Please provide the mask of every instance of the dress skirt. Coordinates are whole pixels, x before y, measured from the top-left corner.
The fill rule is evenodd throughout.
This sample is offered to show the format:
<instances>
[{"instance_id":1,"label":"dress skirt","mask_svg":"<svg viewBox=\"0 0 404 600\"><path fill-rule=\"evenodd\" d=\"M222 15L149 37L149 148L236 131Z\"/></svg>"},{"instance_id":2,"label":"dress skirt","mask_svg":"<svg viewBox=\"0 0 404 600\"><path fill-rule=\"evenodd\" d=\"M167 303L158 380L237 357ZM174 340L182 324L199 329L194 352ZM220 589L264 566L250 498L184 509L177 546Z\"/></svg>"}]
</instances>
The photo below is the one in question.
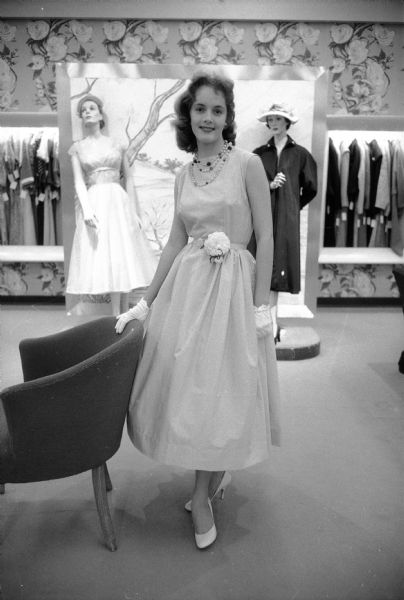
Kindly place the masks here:
<instances>
[{"instance_id":1,"label":"dress skirt","mask_svg":"<svg viewBox=\"0 0 404 600\"><path fill-rule=\"evenodd\" d=\"M234 245L221 263L212 263L200 243L194 242L187 245L178 255L152 307L145 335L143 352L136 375L128 415L128 432L135 446L143 453L159 462L186 468L215 471L245 468L268 458L271 444L279 445L279 395L274 342L272 335L258 340L256 335L253 302L253 286L255 262L251 254L241 245Z\"/></svg>"},{"instance_id":2,"label":"dress skirt","mask_svg":"<svg viewBox=\"0 0 404 600\"><path fill-rule=\"evenodd\" d=\"M72 294L102 294L112 292L128 292L136 288L148 286L154 274L157 261L142 230L137 223L136 216L128 195L119 183L111 182L95 184L88 188L88 201L98 220L98 230L85 225L82 209L76 200L76 225L71 254L66 292Z\"/></svg>"}]
</instances>

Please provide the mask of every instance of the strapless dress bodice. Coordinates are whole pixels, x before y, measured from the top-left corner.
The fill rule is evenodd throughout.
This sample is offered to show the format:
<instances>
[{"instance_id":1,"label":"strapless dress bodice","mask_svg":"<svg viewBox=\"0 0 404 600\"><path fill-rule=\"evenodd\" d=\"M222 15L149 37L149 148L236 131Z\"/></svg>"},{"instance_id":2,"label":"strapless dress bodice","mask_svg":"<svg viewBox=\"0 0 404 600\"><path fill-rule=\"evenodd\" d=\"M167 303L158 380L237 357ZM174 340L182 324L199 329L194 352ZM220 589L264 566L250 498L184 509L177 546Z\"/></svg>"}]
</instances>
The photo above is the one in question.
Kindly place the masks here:
<instances>
[{"instance_id":1,"label":"strapless dress bodice","mask_svg":"<svg viewBox=\"0 0 404 600\"><path fill-rule=\"evenodd\" d=\"M72 146L71 153L76 153L80 161L87 185L101 184L114 182L119 184L123 150L113 139L107 137L103 137L95 144L86 139L77 142Z\"/></svg>"}]
</instances>

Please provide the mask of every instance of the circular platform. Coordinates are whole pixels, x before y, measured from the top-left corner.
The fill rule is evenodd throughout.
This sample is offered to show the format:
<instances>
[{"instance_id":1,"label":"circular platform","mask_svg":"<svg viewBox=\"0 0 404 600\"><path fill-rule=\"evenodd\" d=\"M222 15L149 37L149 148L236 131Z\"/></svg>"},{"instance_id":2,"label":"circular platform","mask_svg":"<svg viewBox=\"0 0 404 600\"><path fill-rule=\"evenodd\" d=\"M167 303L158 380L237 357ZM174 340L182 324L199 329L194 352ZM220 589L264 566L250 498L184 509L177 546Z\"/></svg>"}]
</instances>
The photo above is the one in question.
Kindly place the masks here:
<instances>
[{"instance_id":1,"label":"circular platform","mask_svg":"<svg viewBox=\"0 0 404 600\"><path fill-rule=\"evenodd\" d=\"M318 335L312 327L298 326L287 326L281 329L281 340L276 345L276 355L278 360L298 360L312 358L316 356L320 353L320 340Z\"/></svg>"}]
</instances>

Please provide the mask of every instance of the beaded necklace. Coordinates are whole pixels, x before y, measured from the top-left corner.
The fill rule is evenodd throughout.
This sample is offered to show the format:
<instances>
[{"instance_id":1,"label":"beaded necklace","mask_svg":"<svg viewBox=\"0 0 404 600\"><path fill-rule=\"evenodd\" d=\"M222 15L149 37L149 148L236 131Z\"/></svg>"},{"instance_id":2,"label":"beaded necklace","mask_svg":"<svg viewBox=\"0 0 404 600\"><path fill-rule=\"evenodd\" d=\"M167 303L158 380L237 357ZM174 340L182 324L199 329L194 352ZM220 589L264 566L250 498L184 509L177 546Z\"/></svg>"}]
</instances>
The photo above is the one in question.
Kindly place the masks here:
<instances>
[{"instance_id":1,"label":"beaded necklace","mask_svg":"<svg viewBox=\"0 0 404 600\"><path fill-rule=\"evenodd\" d=\"M209 160L202 163L197 154L195 152L190 168L190 173L191 179L195 186L201 187L209 184L217 178L228 158L232 147L232 143L225 140L222 149L213 160Z\"/></svg>"}]
</instances>

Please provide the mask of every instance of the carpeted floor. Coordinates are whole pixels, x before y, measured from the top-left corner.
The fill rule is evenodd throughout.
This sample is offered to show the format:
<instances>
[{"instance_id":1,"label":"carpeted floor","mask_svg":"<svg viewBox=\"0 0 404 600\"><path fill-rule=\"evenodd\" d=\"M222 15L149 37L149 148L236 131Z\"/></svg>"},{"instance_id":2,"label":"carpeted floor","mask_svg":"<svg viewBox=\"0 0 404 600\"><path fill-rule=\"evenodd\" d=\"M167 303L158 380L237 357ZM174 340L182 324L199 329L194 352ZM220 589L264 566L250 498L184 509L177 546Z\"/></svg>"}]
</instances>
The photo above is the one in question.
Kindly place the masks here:
<instances>
[{"instance_id":1,"label":"carpeted floor","mask_svg":"<svg viewBox=\"0 0 404 600\"><path fill-rule=\"evenodd\" d=\"M313 359L278 362L283 402L283 447L274 449L271 461L234 474L224 500L214 504L219 537L214 545L203 553L195 548L190 517L182 508L192 486L192 473L156 464L133 449L125 431L120 450L108 464L114 488L109 497L118 539L118 551L112 554L103 546L94 502L90 473L52 482L6 486L6 494L0 498L2 520L1 580L2 600L400 600L404 598L404 460L403 451L404 376L398 372L397 362L404 347L404 318L400 308L324 308L320 307L312 325L321 339L321 354ZM63 306L2 306L0 310L2 388L22 380L17 346L20 338L45 335L76 323L65 316Z\"/></svg>"}]
</instances>

